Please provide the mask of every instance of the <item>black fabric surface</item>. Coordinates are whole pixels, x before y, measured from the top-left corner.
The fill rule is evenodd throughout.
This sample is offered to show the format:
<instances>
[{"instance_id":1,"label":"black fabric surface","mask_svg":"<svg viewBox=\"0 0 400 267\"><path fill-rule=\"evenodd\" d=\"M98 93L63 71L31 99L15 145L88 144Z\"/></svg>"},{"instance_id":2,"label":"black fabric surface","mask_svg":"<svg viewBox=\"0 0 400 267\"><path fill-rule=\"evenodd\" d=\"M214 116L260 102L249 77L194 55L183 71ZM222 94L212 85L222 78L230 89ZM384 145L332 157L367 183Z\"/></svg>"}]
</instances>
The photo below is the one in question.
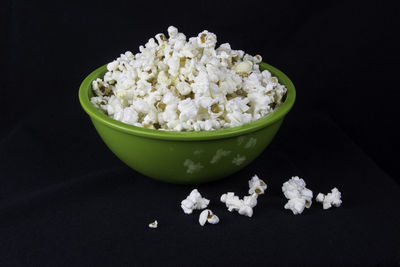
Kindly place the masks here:
<instances>
[{"instance_id":1,"label":"black fabric surface","mask_svg":"<svg viewBox=\"0 0 400 267\"><path fill-rule=\"evenodd\" d=\"M220 224L201 227L198 223L199 211L191 215L184 214L179 205L193 187L166 184L151 180L131 170L120 162L108 151L85 118L78 113L73 119L81 123L81 132L64 125L42 133L43 124L35 120L36 113L19 125L1 144L1 165L2 174L0 215L1 253L0 266L118 266L151 265L161 263L168 266L187 265L195 266L216 265L302 264L323 264L335 266L342 264L400 264L400 244L399 219L400 187L383 172L326 116L313 112L303 114L301 121L289 116L274 141L260 157L240 172L227 179L197 187L203 195L211 200L210 208L220 217ZM301 215L295 216L283 208L285 199L281 191L281 184L293 175L303 177L314 193L327 192L335 186L343 193L343 207L324 211L319 203L315 203ZM256 172L269 186L265 195L260 197L252 218L228 212L218 198L224 192L233 191L240 195L247 194L247 181ZM149 229L147 224L155 219L159 220L159 229ZM82 142L66 142L66 140L79 140Z\"/></svg>"},{"instance_id":2,"label":"black fabric surface","mask_svg":"<svg viewBox=\"0 0 400 267\"><path fill-rule=\"evenodd\" d=\"M398 42L396 37L399 26L397 7L387 2L317 2L256 1L236 2L229 1L159 2L113 1L112 3L8 0L3 3L0 13L4 27L0 86L2 122L0 128L0 266L185 266L324 265L373 265L400 266L400 181L398 160L399 140L395 126L398 120ZM139 46L159 32L166 32L168 25L173 25L190 37L205 29L217 34L219 43L228 42L236 49L263 56L264 61L280 69L292 79L297 91L296 103L274 140L261 156L240 172L226 179L197 187L203 195L211 200L210 208L221 218L220 224L201 227L198 223L198 211L191 215L183 214L179 204L194 187L166 184L151 180L128 168L107 149L79 104L77 95L80 82L95 68L109 62L128 49L135 53ZM286 201L281 191L282 183L296 175L303 177L315 195L319 192L328 193L335 185L342 192L343 206L324 211L318 202L296 217L283 208ZM222 193L233 191L242 196L247 193L247 182L256 173L269 184L266 194L260 197L251 219L228 211L218 199ZM155 219L159 221L159 229L149 229L147 224Z\"/></svg>"}]
</instances>

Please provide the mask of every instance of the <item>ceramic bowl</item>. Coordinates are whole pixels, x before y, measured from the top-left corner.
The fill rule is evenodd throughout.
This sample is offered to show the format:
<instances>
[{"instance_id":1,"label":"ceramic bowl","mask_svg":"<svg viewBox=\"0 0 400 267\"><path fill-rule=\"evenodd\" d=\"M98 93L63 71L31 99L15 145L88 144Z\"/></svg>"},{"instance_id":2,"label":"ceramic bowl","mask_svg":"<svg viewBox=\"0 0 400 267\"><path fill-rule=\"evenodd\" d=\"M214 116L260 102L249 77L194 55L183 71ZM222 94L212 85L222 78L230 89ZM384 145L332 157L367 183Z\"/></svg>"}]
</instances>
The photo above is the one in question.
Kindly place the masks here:
<instances>
[{"instance_id":1,"label":"ceramic bowl","mask_svg":"<svg viewBox=\"0 0 400 267\"><path fill-rule=\"evenodd\" d=\"M126 124L108 117L93 106L89 99L93 96L91 82L97 78L102 78L107 70L105 65L95 70L87 76L80 86L79 93L80 104L89 116L99 135L112 152L122 161L134 170L147 176L164 182L184 184L195 184L208 182L227 177L243 168L255 159L266 148L278 131L285 116L293 106L296 94L294 85L285 74L268 64L260 62L260 70L268 69L288 90L283 104L272 113L265 117L251 123L242 126L211 131L191 132L178 132L147 129Z\"/></svg>"}]
</instances>

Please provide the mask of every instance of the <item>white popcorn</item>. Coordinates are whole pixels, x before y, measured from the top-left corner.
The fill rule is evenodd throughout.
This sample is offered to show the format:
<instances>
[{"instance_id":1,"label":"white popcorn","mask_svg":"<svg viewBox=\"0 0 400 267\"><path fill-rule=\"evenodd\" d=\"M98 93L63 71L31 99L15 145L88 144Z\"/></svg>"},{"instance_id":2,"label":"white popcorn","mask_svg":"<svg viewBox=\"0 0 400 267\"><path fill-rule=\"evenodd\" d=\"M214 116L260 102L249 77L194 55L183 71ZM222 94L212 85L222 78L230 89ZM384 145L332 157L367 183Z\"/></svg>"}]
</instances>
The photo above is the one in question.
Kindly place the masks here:
<instances>
[{"instance_id":1,"label":"white popcorn","mask_svg":"<svg viewBox=\"0 0 400 267\"><path fill-rule=\"evenodd\" d=\"M316 201L322 203L323 205L323 209L328 209L332 207L332 206L337 207L341 206L342 202L341 197L341 193L336 187L332 189L331 192L326 195L319 193L316 198Z\"/></svg>"},{"instance_id":2,"label":"white popcorn","mask_svg":"<svg viewBox=\"0 0 400 267\"><path fill-rule=\"evenodd\" d=\"M216 44L217 40L217 39L216 35L205 30L206 31L200 32L197 38L197 43L199 47L210 48L214 48Z\"/></svg>"},{"instance_id":3,"label":"white popcorn","mask_svg":"<svg viewBox=\"0 0 400 267\"><path fill-rule=\"evenodd\" d=\"M233 67L233 68L239 75L247 77L248 75L252 70L252 63L248 61L243 61Z\"/></svg>"},{"instance_id":4,"label":"white popcorn","mask_svg":"<svg viewBox=\"0 0 400 267\"><path fill-rule=\"evenodd\" d=\"M304 208L310 208L312 203L313 194L311 190L307 189L305 181L297 176L293 177L283 184L282 191L287 199L289 200L284 207L286 209L290 209L294 215L301 214L304 210Z\"/></svg>"},{"instance_id":5,"label":"white popcorn","mask_svg":"<svg viewBox=\"0 0 400 267\"><path fill-rule=\"evenodd\" d=\"M109 100L108 99L108 104L106 108L107 113L110 115L114 115L114 114L123 110L124 106L122 100L114 96L111 96Z\"/></svg>"},{"instance_id":6,"label":"white popcorn","mask_svg":"<svg viewBox=\"0 0 400 267\"><path fill-rule=\"evenodd\" d=\"M259 119L269 114L282 104L282 100L287 91L269 71L260 72L258 63L261 62L261 56L257 55L253 57L240 50L233 50L229 44L225 43L216 48L217 38L215 34L204 30L195 37L188 38L171 25L168 29L169 39L161 32L151 39L143 46L138 47L140 52L135 55L128 51L107 65L107 72L102 79L97 79L92 82L92 88L95 96L91 100L94 106L109 116L115 119L131 125L153 129L180 131L208 131L243 125ZM246 159L238 156L232 163L240 166Z\"/></svg>"},{"instance_id":7,"label":"white popcorn","mask_svg":"<svg viewBox=\"0 0 400 267\"><path fill-rule=\"evenodd\" d=\"M229 192L225 194L224 194L220 197L221 202L225 203L229 211L231 212L234 210L238 211L239 215L244 215L250 217L252 217L253 213L253 209L257 204L257 199L258 195L257 194L253 194L250 196L245 196L243 200L241 198L240 200L238 196L235 196L233 192Z\"/></svg>"},{"instance_id":8,"label":"white popcorn","mask_svg":"<svg viewBox=\"0 0 400 267\"><path fill-rule=\"evenodd\" d=\"M199 193L197 189L193 189L186 199L184 199L181 203L181 207L186 214L190 214L192 213L194 209L205 209L208 205L210 201L207 199L202 197L200 193Z\"/></svg>"},{"instance_id":9,"label":"white popcorn","mask_svg":"<svg viewBox=\"0 0 400 267\"><path fill-rule=\"evenodd\" d=\"M293 213L295 215L301 214L306 206L305 199L301 198L291 198L293 199L289 199L287 203L285 204L284 208L286 209L290 209Z\"/></svg>"},{"instance_id":10,"label":"white popcorn","mask_svg":"<svg viewBox=\"0 0 400 267\"><path fill-rule=\"evenodd\" d=\"M226 193L220 196L220 201L226 204L226 206L230 212L234 210L238 211L239 215L244 215L252 218L253 212L253 208L257 205L257 201L259 194L263 194L267 187L264 181L262 181L256 174L248 181L249 187L249 196L245 196L242 200L232 192Z\"/></svg>"},{"instance_id":11,"label":"white popcorn","mask_svg":"<svg viewBox=\"0 0 400 267\"><path fill-rule=\"evenodd\" d=\"M249 196L245 196L243 199L243 201L244 205L248 206L252 208L253 208L257 205L257 201L258 195L257 193L254 193Z\"/></svg>"},{"instance_id":12,"label":"white popcorn","mask_svg":"<svg viewBox=\"0 0 400 267\"><path fill-rule=\"evenodd\" d=\"M178 30L177 28L173 26L169 26L167 32L168 30L168 33L171 38L175 38L178 34Z\"/></svg>"},{"instance_id":13,"label":"white popcorn","mask_svg":"<svg viewBox=\"0 0 400 267\"><path fill-rule=\"evenodd\" d=\"M149 228L157 228L158 226L158 222L156 219L155 221L149 224Z\"/></svg>"},{"instance_id":14,"label":"white popcorn","mask_svg":"<svg viewBox=\"0 0 400 267\"><path fill-rule=\"evenodd\" d=\"M190 119L194 119L197 114L197 108L194 102L189 98L184 99L186 100L180 101L180 103L178 105L178 109L180 112L179 119L184 122L190 120Z\"/></svg>"},{"instance_id":15,"label":"white popcorn","mask_svg":"<svg viewBox=\"0 0 400 267\"><path fill-rule=\"evenodd\" d=\"M97 97L93 97L91 98L91 102L95 107L99 109L103 112L105 112L107 109L107 105L108 97L99 96Z\"/></svg>"},{"instance_id":16,"label":"white popcorn","mask_svg":"<svg viewBox=\"0 0 400 267\"><path fill-rule=\"evenodd\" d=\"M128 107L118 111L114 114L114 118L123 122L126 123L132 124L132 125L138 121L138 113L132 108L134 107Z\"/></svg>"},{"instance_id":17,"label":"white popcorn","mask_svg":"<svg viewBox=\"0 0 400 267\"><path fill-rule=\"evenodd\" d=\"M101 96L110 95L111 93L110 85L107 83L102 81L102 80L98 78L92 82L92 86L93 90L96 95Z\"/></svg>"},{"instance_id":18,"label":"white popcorn","mask_svg":"<svg viewBox=\"0 0 400 267\"><path fill-rule=\"evenodd\" d=\"M242 205L238 211L239 214L242 215L250 217L252 217L253 213L253 211L252 207L251 207L247 205Z\"/></svg>"},{"instance_id":19,"label":"white popcorn","mask_svg":"<svg viewBox=\"0 0 400 267\"><path fill-rule=\"evenodd\" d=\"M210 223L211 224L217 224L219 222L219 218L210 210L208 209L206 209L202 211L199 216L199 224L202 226L204 226L206 222Z\"/></svg>"},{"instance_id":20,"label":"white popcorn","mask_svg":"<svg viewBox=\"0 0 400 267\"><path fill-rule=\"evenodd\" d=\"M234 193L233 192L229 192L220 196L222 197L220 197L221 202L225 203L227 207L230 212L234 210L239 210L244 204L243 200L239 199L239 197L234 195Z\"/></svg>"},{"instance_id":21,"label":"white popcorn","mask_svg":"<svg viewBox=\"0 0 400 267\"><path fill-rule=\"evenodd\" d=\"M264 192L267 188L267 186L263 180L259 179L260 178L256 175L254 175L250 181L249 179L249 194L255 194L253 193L260 194L264 194Z\"/></svg>"},{"instance_id":22,"label":"white popcorn","mask_svg":"<svg viewBox=\"0 0 400 267\"><path fill-rule=\"evenodd\" d=\"M316 201L322 203L324 201L325 197L325 195L321 193L319 193L316 197Z\"/></svg>"},{"instance_id":23,"label":"white popcorn","mask_svg":"<svg viewBox=\"0 0 400 267\"><path fill-rule=\"evenodd\" d=\"M181 81L176 84L176 87L179 93L184 96L189 94L192 90L192 89L189 83L185 82L186 81L181 82Z\"/></svg>"}]
</instances>

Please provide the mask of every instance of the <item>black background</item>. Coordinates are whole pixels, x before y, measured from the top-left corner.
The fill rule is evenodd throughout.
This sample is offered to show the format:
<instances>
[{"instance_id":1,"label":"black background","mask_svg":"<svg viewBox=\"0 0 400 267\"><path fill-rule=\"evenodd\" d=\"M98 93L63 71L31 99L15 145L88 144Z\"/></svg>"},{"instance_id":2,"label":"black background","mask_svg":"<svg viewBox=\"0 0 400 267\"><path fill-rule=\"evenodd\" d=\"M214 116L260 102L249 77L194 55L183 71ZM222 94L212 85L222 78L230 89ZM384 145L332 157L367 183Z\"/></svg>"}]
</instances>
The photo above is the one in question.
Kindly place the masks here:
<instances>
[{"instance_id":1,"label":"black background","mask_svg":"<svg viewBox=\"0 0 400 267\"><path fill-rule=\"evenodd\" d=\"M199 1L187 2L111 1L107 2L5 1L1 8L4 31L2 38L1 111L3 115L0 130L0 266L113 265L152 265L161 260L165 265L246 264L272 263L279 264L400 264L399 195L398 133L395 126L399 123L398 49L399 9L388 2L324 2ZM77 94L80 83L92 70L112 60L127 50L134 52L151 37L166 30L172 24L188 36L193 36L206 29L217 34L219 43L229 42L234 49L241 49L250 54L261 54L264 61L282 70L291 78L297 89L296 103L271 146L253 163L231 178L199 187L200 191L212 200L212 207L221 218L221 224L202 228L196 223L197 215L186 216L179 209L179 203L192 187L163 184L146 178L123 165L103 144L79 104ZM280 191L280 185L294 174L303 177L314 192L326 192L336 185L343 193L344 205L339 209L324 211L316 204L300 216L292 216L289 211L283 210L284 198ZM251 219L228 213L217 201L220 194L229 190L244 194L247 180L255 173L259 173L270 186ZM146 225L156 217L160 222L160 229L149 230Z\"/></svg>"}]
</instances>

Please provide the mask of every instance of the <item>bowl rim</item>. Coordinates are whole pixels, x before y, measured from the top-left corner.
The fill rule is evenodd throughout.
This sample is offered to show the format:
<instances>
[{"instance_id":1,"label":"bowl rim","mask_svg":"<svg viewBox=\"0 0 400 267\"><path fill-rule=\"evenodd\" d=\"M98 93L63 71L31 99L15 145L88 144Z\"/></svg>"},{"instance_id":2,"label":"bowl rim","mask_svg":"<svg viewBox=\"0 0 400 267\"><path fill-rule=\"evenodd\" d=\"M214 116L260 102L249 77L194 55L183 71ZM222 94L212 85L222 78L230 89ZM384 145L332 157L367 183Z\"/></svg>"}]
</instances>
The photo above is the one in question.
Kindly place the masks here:
<instances>
[{"instance_id":1,"label":"bowl rim","mask_svg":"<svg viewBox=\"0 0 400 267\"><path fill-rule=\"evenodd\" d=\"M208 131L185 131L181 132L175 131L167 131L152 129L148 129L127 124L116 120L99 111L90 101L89 96L89 90L91 90L91 84L94 79L104 74L107 70L107 63L91 72L82 82L79 89L79 99L82 107L92 120L96 120L109 127L122 132L134 135L153 139L170 140L179 140L184 141L197 140L195 141L227 138L242 135L256 131L266 127L283 118L290 110L295 102L296 94L295 88L291 80L282 72L278 69L264 62L259 62L260 68L269 70L272 75L277 77L279 82L287 87L286 99L283 104L270 114L260 119L241 126Z\"/></svg>"}]
</instances>

